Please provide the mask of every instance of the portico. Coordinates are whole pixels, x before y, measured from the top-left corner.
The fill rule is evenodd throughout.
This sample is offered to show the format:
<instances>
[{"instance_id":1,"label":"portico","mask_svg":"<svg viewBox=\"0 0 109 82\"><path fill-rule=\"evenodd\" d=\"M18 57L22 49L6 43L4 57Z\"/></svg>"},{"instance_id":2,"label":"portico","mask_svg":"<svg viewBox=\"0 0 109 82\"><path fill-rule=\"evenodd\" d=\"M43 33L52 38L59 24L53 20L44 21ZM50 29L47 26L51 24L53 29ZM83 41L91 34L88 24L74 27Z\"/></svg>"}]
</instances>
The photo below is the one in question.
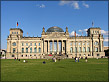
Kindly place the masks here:
<instances>
[{"instance_id":1,"label":"portico","mask_svg":"<svg viewBox=\"0 0 109 82\"><path fill-rule=\"evenodd\" d=\"M56 39L58 40L54 39L49 39L47 40L43 40L44 42L44 48L43 53L48 54L66 54L66 47L65 49L66 44L66 40L62 40Z\"/></svg>"}]
</instances>

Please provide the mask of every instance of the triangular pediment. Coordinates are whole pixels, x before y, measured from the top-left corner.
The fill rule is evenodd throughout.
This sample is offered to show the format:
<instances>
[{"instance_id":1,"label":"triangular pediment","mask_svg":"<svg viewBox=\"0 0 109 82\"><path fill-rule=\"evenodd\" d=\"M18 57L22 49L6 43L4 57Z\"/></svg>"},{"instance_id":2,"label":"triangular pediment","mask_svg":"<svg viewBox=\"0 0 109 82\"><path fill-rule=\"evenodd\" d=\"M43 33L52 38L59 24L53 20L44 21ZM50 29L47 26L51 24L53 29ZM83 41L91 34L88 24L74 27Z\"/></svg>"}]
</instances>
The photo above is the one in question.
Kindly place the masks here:
<instances>
[{"instance_id":1,"label":"triangular pediment","mask_svg":"<svg viewBox=\"0 0 109 82\"><path fill-rule=\"evenodd\" d=\"M65 33L60 33L56 32L56 33L49 34L44 38L65 38L67 37L63 34Z\"/></svg>"}]
</instances>

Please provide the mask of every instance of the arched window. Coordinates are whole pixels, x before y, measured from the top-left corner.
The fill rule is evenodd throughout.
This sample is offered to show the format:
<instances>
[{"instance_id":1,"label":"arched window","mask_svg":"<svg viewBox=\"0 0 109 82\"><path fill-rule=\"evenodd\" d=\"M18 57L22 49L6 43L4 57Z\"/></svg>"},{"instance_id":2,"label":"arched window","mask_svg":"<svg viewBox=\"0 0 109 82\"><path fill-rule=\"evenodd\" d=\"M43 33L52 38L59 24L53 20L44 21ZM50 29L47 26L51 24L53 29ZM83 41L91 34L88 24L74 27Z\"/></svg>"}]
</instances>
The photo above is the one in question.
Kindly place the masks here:
<instances>
[{"instance_id":1,"label":"arched window","mask_svg":"<svg viewBox=\"0 0 109 82\"><path fill-rule=\"evenodd\" d=\"M35 46L34 51L35 54L37 52L37 48Z\"/></svg>"},{"instance_id":2,"label":"arched window","mask_svg":"<svg viewBox=\"0 0 109 82\"><path fill-rule=\"evenodd\" d=\"M22 53L24 53L24 48L22 48Z\"/></svg>"},{"instance_id":3,"label":"arched window","mask_svg":"<svg viewBox=\"0 0 109 82\"><path fill-rule=\"evenodd\" d=\"M98 48L95 48L95 52L98 52Z\"/></svg>"},{"instance_id":4,"label":"arched window","mask_svg":"<svg viewBox=\"0 0 109 82\"><path fill-rule=\"evenodd\" d=\"M12 45L15 46L16 46L16 43L14 41Z\"/></svg>"},{"instance_id":5,"label":"arched window","mask_svg":"<svg viewBox=\"0 0 109 82\"><path fill-rule=\"evenodd\" d=\"M81 47L79 47L79 52L81 52Z\"/></svg>"},{"instance_id":6,"label":"arched window","mask_svg":"<svg viewBox=\"0 0 109 82\"><path fill-rule=\"evenodd\" d=\"M39 54L41 52L41 48L39 48Z\"/></svg>"},{"instance_id":7,"label":"arched window","mask_svg":"<svg viewBox=\"0 0 109 82\"><path fill-rule=\"evenodd\" d=\"M70 53L73 53L73 48L71 46L70 51Z\"/></svg>"},{"instance_id":8,"label":"arched window","mask_svg":"<svg viewBox=\"0 0 109 82\"><path fill-rule=\"evenodd\" d=\"M98 42L96 40L95 45L98 45Z\"/></svg>"},{"instance_id":9,"label":"arched window","mask_svg":"<svg viewBox=\"0 0 109 82\"><path fill-rule=\"evenodd\" d=\"M14 57L14 55L11 56Z\"/></svg>"},{"instance_id":10,"label":"arched window","mask_svg":"<svg viewBox=\"0 0 109 82\"><path fill-rule=\"evenodd\" d=\"M28 48L26 48L26 53L28 53Z\"/></svg>"},{"instance_id":11,"label":"arched window","mask_svg":"<svg viewBox=\"0 0 109 82\"><path fill-rule=\"evenodd\" d=\"M30 48L30 53L32 53L32 48Z\"/></svg>"},{"instance_id":12,"label":"arched window","mask_svg":"<svg viewBox=\"0 0 109 82\"><path fill-rule=\"evenodd\" d=\"M15 53L16 49L14 47L13 49L13 53Z\"/></svg>"}]
</instances>

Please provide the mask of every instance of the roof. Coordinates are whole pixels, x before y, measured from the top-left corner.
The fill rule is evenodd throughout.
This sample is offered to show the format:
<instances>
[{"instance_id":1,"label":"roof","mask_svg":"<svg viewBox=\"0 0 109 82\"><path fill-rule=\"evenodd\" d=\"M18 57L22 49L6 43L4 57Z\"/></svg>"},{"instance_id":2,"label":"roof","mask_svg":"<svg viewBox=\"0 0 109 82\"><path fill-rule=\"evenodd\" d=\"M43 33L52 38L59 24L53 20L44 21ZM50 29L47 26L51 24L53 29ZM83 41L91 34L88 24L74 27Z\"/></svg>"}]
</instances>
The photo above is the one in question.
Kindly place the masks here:
<instances>
[{"instance_id":1,"label":"roof","mask_svg":"<svg viewBox=\"0 0 109 82\"><path fill-rule=\"evenodd\" d=\"M48 28L46 32L64 32L62 28L55 26Z\"/></svg>"},{"instance_id":2,"label":"roof","mask_svg":"<svg viewBox=\"0 0 109 82\"><path fill-rule=\"evenodd\" d=\"M10 30L19 30L23 32L23 30L19 28L10 28Z\"/></svg>"}]
</instances>

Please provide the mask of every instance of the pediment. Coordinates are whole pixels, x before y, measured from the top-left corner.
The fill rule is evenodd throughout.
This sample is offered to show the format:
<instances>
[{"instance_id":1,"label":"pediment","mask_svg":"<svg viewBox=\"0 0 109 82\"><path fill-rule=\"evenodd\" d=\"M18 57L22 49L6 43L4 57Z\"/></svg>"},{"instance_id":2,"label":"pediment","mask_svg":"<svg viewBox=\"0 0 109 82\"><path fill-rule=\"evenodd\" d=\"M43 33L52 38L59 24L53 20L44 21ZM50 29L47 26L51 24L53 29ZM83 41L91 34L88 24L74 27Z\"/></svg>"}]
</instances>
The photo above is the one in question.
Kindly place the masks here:
<instances>
[{"instance_id":1,"label":"pediment","mask_svg":"<svg viewBox=\"0 0 109 82\"><path fill-rule=\"evenodd\" d=\"M44 38L65 38L65 35L57 32L55 33L50 34L46 37Z\"/></svg>"}]
</instances>

